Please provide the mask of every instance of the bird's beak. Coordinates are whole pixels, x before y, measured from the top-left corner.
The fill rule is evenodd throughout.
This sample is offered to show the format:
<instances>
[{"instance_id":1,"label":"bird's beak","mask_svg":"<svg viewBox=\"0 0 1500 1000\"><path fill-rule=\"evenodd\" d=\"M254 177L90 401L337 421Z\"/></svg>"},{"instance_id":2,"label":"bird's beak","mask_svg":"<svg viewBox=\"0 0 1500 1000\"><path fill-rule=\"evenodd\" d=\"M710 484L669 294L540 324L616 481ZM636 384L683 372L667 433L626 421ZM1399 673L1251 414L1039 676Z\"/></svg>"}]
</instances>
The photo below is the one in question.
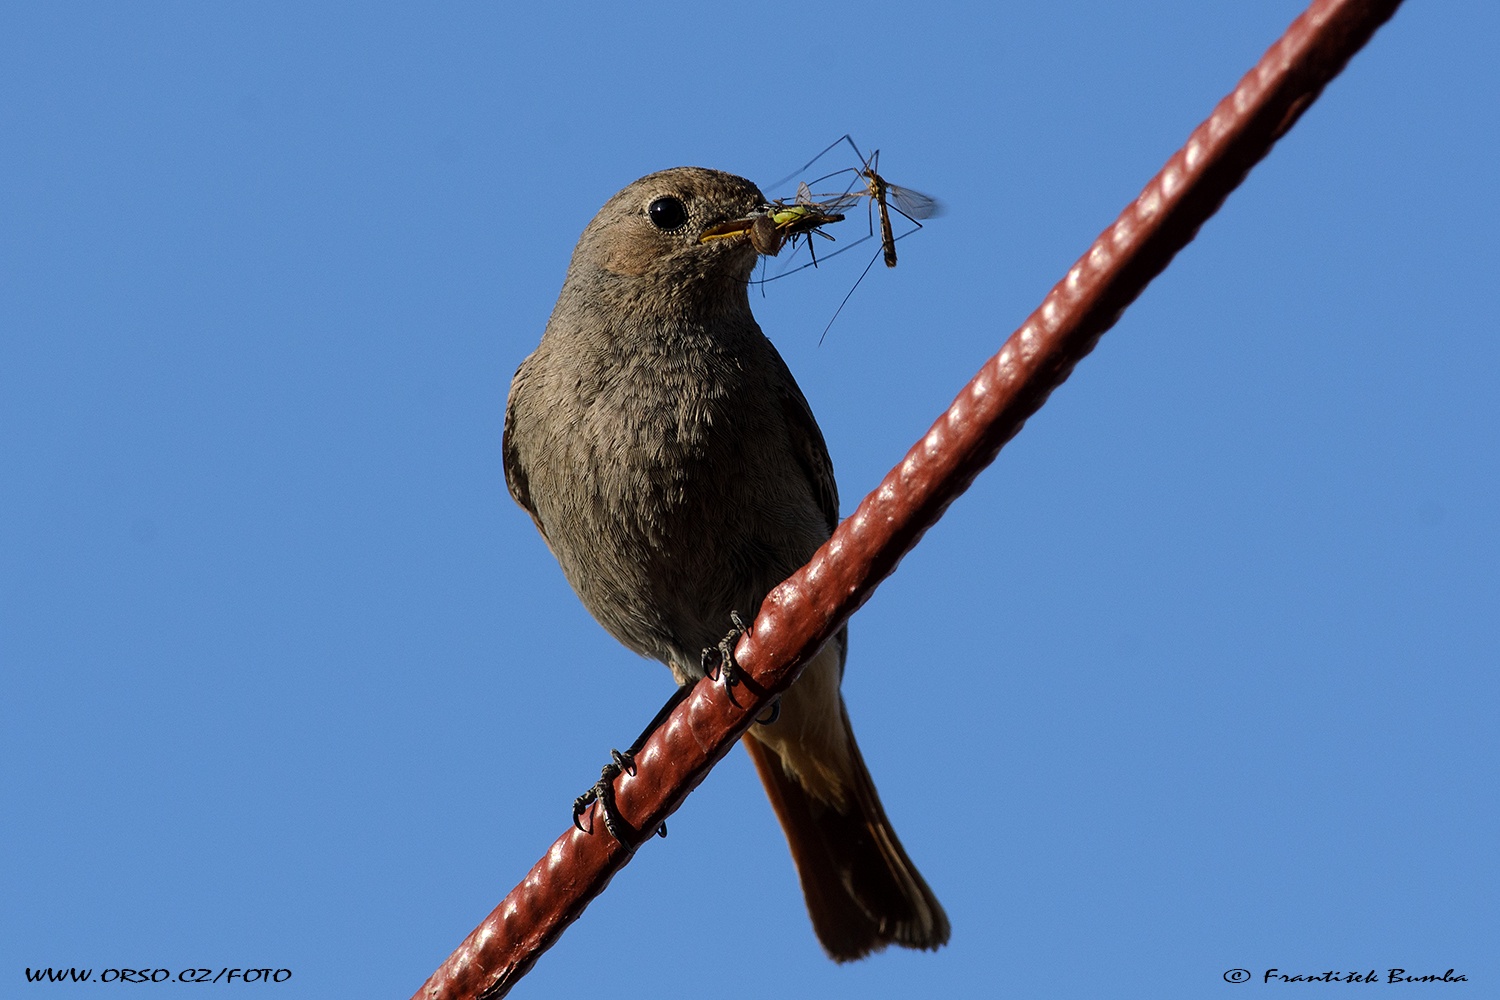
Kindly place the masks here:
<instances>
[{"instance_id":1,"label":"bird's beak","mask_svg":"<svg viewBox=\"0 0 1500 1000\"><path fill-rule=\"evenodd\" d=\"M706 229L700 237L700 243L706 243L721 239L748 234L755 224L756 220L767 215L772 206L762 205L745 217L720 223Z\"/></svg>"}]
</instances>

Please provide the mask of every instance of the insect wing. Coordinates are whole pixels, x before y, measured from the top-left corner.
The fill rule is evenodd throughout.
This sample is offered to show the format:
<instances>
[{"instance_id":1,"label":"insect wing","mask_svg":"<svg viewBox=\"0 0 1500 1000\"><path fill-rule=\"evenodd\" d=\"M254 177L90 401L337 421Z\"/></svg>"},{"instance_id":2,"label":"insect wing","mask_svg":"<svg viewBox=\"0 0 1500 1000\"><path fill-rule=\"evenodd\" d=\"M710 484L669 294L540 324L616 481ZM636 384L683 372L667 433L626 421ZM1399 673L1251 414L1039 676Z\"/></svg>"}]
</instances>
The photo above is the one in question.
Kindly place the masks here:
<instances>
[{"instance_id":1,"label":"insect wing","mask_svg":"<svg viewBox=\"0 0 1500 1000\"><path fill-rule=\"evenodd\" d=\"M896 208L912 220L920 220L934 217L942 213L943 207L936 199L908 188L887 184L887 197Z\"/></svg>"}]
</instances>

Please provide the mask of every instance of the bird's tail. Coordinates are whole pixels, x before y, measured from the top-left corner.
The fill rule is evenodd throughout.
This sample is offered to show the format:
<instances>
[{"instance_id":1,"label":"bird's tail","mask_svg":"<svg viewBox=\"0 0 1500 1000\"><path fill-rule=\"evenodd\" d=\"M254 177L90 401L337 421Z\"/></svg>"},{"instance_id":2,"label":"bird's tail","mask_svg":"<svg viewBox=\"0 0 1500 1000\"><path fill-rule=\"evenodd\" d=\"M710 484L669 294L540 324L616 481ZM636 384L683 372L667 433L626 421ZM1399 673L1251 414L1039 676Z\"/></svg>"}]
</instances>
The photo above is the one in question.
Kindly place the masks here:
<instances>
[{"instance_id":1,"label":"bird's tail","mask_svg":"<svg viewBox=\"0 0 1500 1000\"><path fill-rule=\"evenodd\" d=\"M891 944L918 949L935 949L949 941L950 925L944 910L908 856L890 824L857 745L841 697L835 694L848 752L838 774L841 796L816 795L782 762L787 758L752 732L742 741L751 756L788 840L816 934L831 957L840 963L860 958Z\"/></svg>"}]
</instances>

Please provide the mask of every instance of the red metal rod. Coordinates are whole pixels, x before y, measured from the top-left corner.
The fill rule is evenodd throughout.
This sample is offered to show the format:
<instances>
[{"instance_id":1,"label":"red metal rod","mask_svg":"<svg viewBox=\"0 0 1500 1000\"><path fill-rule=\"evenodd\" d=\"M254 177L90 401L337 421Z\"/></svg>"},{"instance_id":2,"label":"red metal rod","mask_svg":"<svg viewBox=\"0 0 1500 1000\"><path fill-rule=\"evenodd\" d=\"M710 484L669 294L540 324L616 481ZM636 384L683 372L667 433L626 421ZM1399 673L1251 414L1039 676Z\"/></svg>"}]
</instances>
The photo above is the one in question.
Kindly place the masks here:
<instances>
[{"instance_id":1,"label":"red metal rod","mask_svg":"<svg viewBox=\"0 0 1500 1000\"><path fill-rule=\"evenodd\" d=\"M834 634L1071 371L1144 288L1196 234L1197 230L1399 5L1401 0L1315 0L1080 259L929 430L803 568L769 594L736 654L750 681L736 690L736 707L718 685L702 681L638 754L636 775L620 777L615 798L622 817L637 830L656 830L734 744L773 695L791 685L804 661ZM634 853L614 841L593 815L597 832L587 835L570 828L418 991L413 1000L503 997Z\"/></svg>"}]
</instances>

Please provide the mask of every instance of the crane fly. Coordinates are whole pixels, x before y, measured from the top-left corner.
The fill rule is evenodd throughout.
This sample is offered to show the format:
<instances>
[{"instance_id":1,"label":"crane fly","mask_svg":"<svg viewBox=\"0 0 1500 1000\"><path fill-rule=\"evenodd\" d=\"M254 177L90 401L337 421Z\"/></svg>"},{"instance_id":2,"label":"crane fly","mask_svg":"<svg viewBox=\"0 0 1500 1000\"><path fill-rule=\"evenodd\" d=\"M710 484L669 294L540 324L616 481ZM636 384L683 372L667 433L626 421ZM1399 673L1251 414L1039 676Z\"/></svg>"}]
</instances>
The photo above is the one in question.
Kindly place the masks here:
<instances>
[{"instance_id":1,"label":"crane fly","mask_svg":"<svg viewBox=\"0 0 1500 1000\"><path fill-rule=\"evenodd\" d=\"M876 170L879 154L878 150L873 152L869 161L861 172L867 183L867 193L877 203L881 224L883 253L886 266L894 268L897 263L895 244L889 213L893 208L919 228L921 224L918 220L930 218L938 214L941 210L937 201L931 197L911 189L890 184Z\"/></svg>"},{"instance_id":2,"label":"crane fly","mask_svg":"<svg viewBox=\"0 0 1500 1000\"><path fill-rule=\"evenodd\" d=\"M810 182L799 184L797 202L815 205L824 212L843 213L856 207L861 199L866 199L870 218L868 235L827 256L832 257L876 235L874 215L879 214L881 251L872 258L843 299L824 331L824 336L877 259L883 256L887 267L894 268L897 263L896 241L923 227L921 220L931 218L941 213L941 205L936 199L915 190L890 183L879 171L879 150L873 150L867 158L849 135L845 134L826 148L796 172L771 187L779 187L795 177L805 174L821 159L845 143L858 159L859 165L827 173ZM813 194L810 186L820 186L838 177L851 177L842 191L832 194ZM892 211L908 221L914 228L899 235L895 233L891 217ZM798 266L774 277L781 277L803 268ZM817 266L815 257L811 263L801 267Z\"/></svg>"},{"instance_id":3,"label":"crane fly","mask_svg":"<svg viewBox=\"0 0 1500 1000\"><path fill-rule=\"evenodd\" d=\"M823 332L824 337L875 262L883 256L888 267L897 266L896 241L924 227L920 221L940 214L943 208L936 199L915 190L890 183L879 171L879 150L866 157L846 133L789 176L768 187L773 191L808 173L813 166L840 146L848 144L860 166L839 169L798 184L794 199L778 198L764 205L758 217L721 224L703 233L703 241L744 233L764 256L776 256L789 241L795 249L799 237L806 237L811 260L752 281L763 289L765 284L819 264L811 234L834 239L820 227L834 221L840 221L864 199L868 210L868 232L824 256L825 261L876 237L875 215L879 211L881 250L874 255L844 297ZM914 228L897 234L891 218L892 211L908 221ZM814 187L831 187L835 178L844 178L843 189L828 193L814 193Z\"/></svg>"},{"instance_id":4,"label":"crane fly","mask_svg":"<svg viewBox=\"0 0 1500 1000\"><path fill-rule=\"evenodd\" d=\"M896 240L890 216L893 211L904 217L918 229L924 228L920 220L931 218L941 213L941 206L936 199L915 190L890 183L878 171L880 151L875 149L867 158L859 149L850 135L846 134L817 155L797 173L803 173L824 156L842 144L847 144L859 160L860 166L833 172L810 182L814 185L851 172L857 180L838 195L810 196L829 211L841 211L853 207L860 198L868 198L872 212L878 211L883 255L888 268L897 265ZM871 231L873 236L874 226L872 218Z\"/></svg>"}]
</instances>

